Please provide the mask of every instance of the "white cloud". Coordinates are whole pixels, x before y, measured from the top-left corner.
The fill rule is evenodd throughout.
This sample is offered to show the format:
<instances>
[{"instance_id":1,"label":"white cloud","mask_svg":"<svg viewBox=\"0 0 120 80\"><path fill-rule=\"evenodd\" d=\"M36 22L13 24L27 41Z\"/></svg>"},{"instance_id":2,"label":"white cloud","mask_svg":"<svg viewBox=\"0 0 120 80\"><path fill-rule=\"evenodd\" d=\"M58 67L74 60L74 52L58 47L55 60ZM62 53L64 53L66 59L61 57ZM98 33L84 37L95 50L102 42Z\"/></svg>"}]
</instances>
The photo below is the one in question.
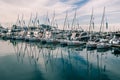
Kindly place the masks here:
<instances>
[{"instance_id":1,"label":"white cloud","mask_svg":"<svg viewBox=\"0 0 120 80\"><path fill-rule=\"evenodd\" d=\"M106 13L108 20L112 25L114 24L118 24L120 22L119 17L120 19L120 8L119 10L120 4L119 6L120 2L119 0L87 0L85 1L89 1L84 4L76 5L73 3L76 3L84 0L68 0L64 1L60 0L51 0L53 1L47 0L18 0L1 0L0 3L1 6L0 7L1 12L0 13L0 23L4 24L3 25L7 23L8 24L15 23L18 14L24 14L24 19L27 20L29 19L31 13L35 14L36 12L41 16L45 15L48 11L49 13L49 17L51 18L53 14L53 13L55 9L56 15L56 19L58 19L58 23L61 19L62 20L64 21L65 15L65 11L68 11L68 17L69 19L73 19L74 13L74 8L78 8L77 11L77 16L81 25L89 25L90 16L91 14L92 8L94 8L95 22L98 24L100 24L101 18L103 11L103 7L106 6Z\"/></svg>"}]
</instances>

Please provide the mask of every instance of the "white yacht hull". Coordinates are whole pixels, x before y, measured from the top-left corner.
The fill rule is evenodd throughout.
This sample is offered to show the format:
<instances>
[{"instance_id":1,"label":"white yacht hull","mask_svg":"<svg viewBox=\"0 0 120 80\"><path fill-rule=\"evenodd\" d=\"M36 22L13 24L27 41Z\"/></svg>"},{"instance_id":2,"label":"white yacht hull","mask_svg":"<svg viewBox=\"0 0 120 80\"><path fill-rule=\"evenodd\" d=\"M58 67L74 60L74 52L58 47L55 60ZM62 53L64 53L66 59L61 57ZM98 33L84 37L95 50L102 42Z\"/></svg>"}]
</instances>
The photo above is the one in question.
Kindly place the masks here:
<instances>
[{"instance_id":1,"label":"white yacht hull","mask_svg":"<svg viewBox=\"0 0 120 80\"><path fill-rule=\"evenodd\" d=\"M110 44L106 43L98 43L97 46L98 49L103 49L110 48L112 46Z\"/></svg>"},{"instance_id":2,"label":"white yacht hull","mask_svg":"<svg viewBox=\"0 0 120 80\"><path fill-rule=\"evenodd\" d=\"M86 45L87 48L96 48L97 47L97 43L93 42L88 42Z\"/></svg>"}]
</instances>

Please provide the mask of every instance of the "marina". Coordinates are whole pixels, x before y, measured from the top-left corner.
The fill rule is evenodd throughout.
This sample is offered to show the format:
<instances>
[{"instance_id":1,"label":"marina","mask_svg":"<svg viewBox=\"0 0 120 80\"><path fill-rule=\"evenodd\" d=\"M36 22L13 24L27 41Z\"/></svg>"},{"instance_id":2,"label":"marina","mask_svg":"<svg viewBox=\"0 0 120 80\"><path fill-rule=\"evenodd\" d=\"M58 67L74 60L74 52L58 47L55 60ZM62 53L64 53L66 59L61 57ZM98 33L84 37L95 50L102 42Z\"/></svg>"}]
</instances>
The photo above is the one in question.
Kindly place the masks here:
<instances>
[{"instance_id":1,"label":"marina","mask_svg":"<svg viewBox=\"0 0 120 80\"><path fill-rule=\"evenodd\" d=\"M115 46L115 47L119 47L120 45L120 31L110 32L111 31L105 32L104 31L105 27L107 29L109 28L107 19L106 18L106 7L104 7L101 22L98 32L94 31L94 26L95 28L94 21L94 12L93 8L92 11L89 26L88 31L85 30L80 27L78 22L78 24L76 24L77 20L77 11L76 9L70 26L70 24L68 24L68 14L67 10L66 13L63 25L63 29L59 29L58 26L59 26L56 22L55 15L55 11L53 14L53 19L52 17L51 22L49 21L48 12L47 15L45 17L45 23L39 23L38 15L37 12L35 18L32 17L32 13L31 15L28 24L25 24L25 19L24 21L23 14L21 20L18 14L18 17L15 25L14 23L10 29L6 28L4 28L1 24L0 27L0 38L4 40L19 40L25 42L36 42L46 44L58 44L68 46L80 46L86 44L86 47L91 48L96 48L100 49L104 48L108 49ZM67 27L70 27L70 29L67 29ZM56 23L56 25L53 24ZM78 29L75 28L78 27Z\"/></svg>"},{"instance_id":2,"label":"marina","mask_svg":"<svg viewBox=\"0 0 120 80\"><path fill-rule=\"evenodd\" d=\"M36 42L46 44L59 44L69 46L80 46L86 44L86 47L91 48L105 48L116 47L120 47L120 32L107 32L109 33L103 32L100 34L98 32L94 32L90 33L89 31L71 31L67 32L67 30L60 30L58 29L56 33L55 31L57 30L47 30L46 28L44 29L45 28L40 29L30 30L28 29L30 28L26 28L29 30L26 31L23 29L14 29L14 28L10 30L6 29L1 27L0 38L3 40L12 40L26 42ZM41 31L42 30L44 31Z\"/></svg>"},{"instance_id":3,"label":"marina","mask_svg":"<svg viewBox=\"0 0 120 80\"><path fill-rule=\"evenodd\" d=\"M31 26L29 24L26 27L21 25L15 24L9 29L5 28L1 25L0 28L0 66L1 64L0 71L0 80L53 80L104 80L119 80L120 78L120 72L118 71L120 66L120 31L110 32L102 32L101 30L105 22L102 21L104 21L105 13L105 9L104 7L103 15L99 32L93 31L94 24L93 15L93 9L92 11L90 23L89 30L87 31L78 26L81 29L73 29L75 28L73 25L75 21L76 17L76 11L75 13L72 24L70 25L72 26L71 30L66 29L67 13L66 14L65 20L64 22L63 29L58 29L57 26L53 26L49 24L41 24L35 25L37 22L37 16ZM19 20L19 16L17 22L24 22ZM106 23L106 27L108 27L108 23ZM30 18L30 22L31 22L31 16Z\"/></svg>"},{"instance_id":4,"label":"marina","mask_svg":"<svg viewBox=\"0 0 120 80\"><path fill-rule=\"evenodd\" d=\"M0 0L0 11L1 9L0 16L0 80L120 80L120 70L119 72L120 64L120 8L119 10L120 4L120 0L51 0L53 1L47 0Z\"/></svg>"}]
</instances>

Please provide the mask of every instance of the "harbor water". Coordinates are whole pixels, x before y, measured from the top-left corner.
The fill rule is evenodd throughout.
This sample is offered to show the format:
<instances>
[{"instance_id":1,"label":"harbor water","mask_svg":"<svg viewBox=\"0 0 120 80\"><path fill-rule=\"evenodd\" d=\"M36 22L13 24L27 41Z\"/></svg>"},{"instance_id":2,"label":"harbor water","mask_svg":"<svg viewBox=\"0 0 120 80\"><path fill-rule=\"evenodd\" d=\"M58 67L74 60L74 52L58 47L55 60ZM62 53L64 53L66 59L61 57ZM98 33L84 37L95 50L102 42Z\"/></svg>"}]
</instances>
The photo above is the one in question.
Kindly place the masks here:
<instances>
[{"instance_id":1,"label":"harbor water","mask_svg":"<svg viewBox=\"0 0 120 80\"><path fill-rule=\"evenodd\" d=\"M78 46L78 47L54 45L50 44L41 44L37 42L37 43L24 42L20 41L0 40L0 80L120 80L120 58L119 53L116 53L113 48L105 50L90 49L86 49L85 45Z\"/></svg>"}]
</instances>

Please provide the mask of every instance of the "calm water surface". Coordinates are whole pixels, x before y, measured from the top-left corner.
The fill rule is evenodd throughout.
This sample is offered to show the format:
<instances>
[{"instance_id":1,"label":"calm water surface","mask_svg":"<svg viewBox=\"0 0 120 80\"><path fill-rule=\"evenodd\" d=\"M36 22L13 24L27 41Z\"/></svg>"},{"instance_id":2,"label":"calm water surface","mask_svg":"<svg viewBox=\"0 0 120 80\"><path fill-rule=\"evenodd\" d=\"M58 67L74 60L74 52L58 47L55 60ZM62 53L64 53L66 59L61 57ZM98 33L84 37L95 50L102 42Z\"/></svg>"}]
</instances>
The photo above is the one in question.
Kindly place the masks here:
<instances>
[{"instance_id":1,"label":"calm water surface","mask_svg":"<svg viewBox=\"0 0 120 80\"><path fill-rule=\"evenodd\" d=\"M0 80L120 80L120 58L119 54L115 54L113 49L107 50L89 50L84 47L85 46L77 47L62 47L58 45L42 45L39 43L28 43L16 41L6 41L0 40Z\"/></svg>"}]
</instances>

